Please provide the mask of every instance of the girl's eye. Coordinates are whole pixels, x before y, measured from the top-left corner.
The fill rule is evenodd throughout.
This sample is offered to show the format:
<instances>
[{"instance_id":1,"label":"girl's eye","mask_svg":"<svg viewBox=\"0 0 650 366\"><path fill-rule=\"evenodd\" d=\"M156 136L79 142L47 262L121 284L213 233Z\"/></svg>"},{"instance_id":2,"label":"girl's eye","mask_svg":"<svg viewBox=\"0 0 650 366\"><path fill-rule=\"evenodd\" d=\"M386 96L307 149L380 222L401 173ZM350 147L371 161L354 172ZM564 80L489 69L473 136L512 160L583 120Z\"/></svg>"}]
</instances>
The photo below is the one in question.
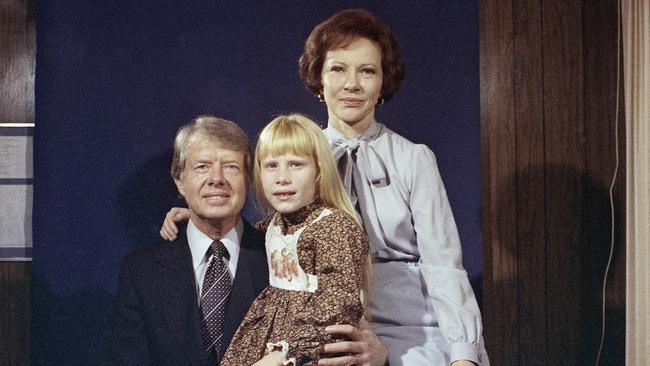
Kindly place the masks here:
<instances>
[{"instance_id":1,"label":"girl's eye","mask_svg":"<svg viewBox=\"0 0 650 366\"><path fill-rule=\"evenodd\" d=\"M302 162L294 161L295 162L291 162L290 165L292 167L299 167L303 165L303 163Z\"/></svg>"},{"instance_id":2,"label":"girl's eye","mask_svg":"<svg viewBox=\"0 0 650 366\"><path fill-rule=\"evenodd\" d=\"M275 162L267 162L269 163L264 163L263 166L265 169L272 169L277 167L277 163Z\"/></svg>"}]
</instances>

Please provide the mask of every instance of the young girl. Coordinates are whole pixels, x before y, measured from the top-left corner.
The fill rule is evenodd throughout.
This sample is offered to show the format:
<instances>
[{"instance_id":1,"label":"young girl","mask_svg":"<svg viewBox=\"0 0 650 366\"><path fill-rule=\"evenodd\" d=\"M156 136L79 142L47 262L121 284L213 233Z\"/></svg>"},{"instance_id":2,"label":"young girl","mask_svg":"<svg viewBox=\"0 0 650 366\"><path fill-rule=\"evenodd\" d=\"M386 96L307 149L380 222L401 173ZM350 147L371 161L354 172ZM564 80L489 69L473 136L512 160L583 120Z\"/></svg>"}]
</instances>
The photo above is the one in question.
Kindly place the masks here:
<instances>
[{"instance_id":1,"label":"young girl","mask_svg":"<svg viewBox=\"0 0 650 366\"><path fill-rule=\"evenodd\" d=\"M319 127L307 118L297 115L275 117L261 132L255 152L254 172L255 186L261 203L276 210L261 225L266 231L266 246L270 285L256 298L232 340L220 365L250 365L259 360L267 353L276 352L285 365L315 365L324 344L336 341L323 329L329 325L343 323L357 326L363 312L361 289L367 288L366 275L368 252L367 238L354 218L354 210L339 177L328 142Z\"/></svg>"}]
</instances>

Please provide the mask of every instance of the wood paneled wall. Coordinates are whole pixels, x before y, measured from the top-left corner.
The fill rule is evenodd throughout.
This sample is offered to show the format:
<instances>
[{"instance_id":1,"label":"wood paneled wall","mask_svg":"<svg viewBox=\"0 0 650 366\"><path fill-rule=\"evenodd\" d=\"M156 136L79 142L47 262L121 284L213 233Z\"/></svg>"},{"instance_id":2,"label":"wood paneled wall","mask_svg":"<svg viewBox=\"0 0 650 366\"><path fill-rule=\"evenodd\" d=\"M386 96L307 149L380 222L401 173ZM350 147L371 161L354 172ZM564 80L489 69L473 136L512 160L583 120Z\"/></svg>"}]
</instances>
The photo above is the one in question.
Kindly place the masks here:
<instances>
[{"instance_id":1,"label":"wood paneled wall","mask_svg":"<svg viewBox=\"0 0 650 366\"><path fill-rule=\"evenodd\" d=\"M610 248L611 225L608 191L615 168L617 65L617 1L540 0L536 1L480 0L481 126L483 197L484 283L483 303L486 344L493 365L562 365L595 364L600 341L602 281ZM620 166L614 193L616 211L615 254L608 287L606 344L600 365L624 364L624 303L625 299L624 226L624 169ZM621 117L619 124L619 154L624 161L624 123Z\"/></svg>"},{"instance_id":2,"label":"wood paneled wall","mask_svg":"<svg viewBox=\"0 0 650 366\"><path fill-rule=\"evenodd\" d=\"M2 0L0 6L0 76L0 123L34 123L34 70L36 49L35 0ZM31 261L0 261L0 365L29 365L31 311ZM1 231L0 235L7 235Z\"/></svg>"},{"instance_id":3,"label":"wood paneled wall","mask_svg":"<svg viewBox=\"0 0 650 366\"><path fill-rule=\"evenodd\" d=\"M0 69L2 77L0 81L0 123L34 123L34 84L36 45L35 0L3 0L0 5Z\"/></svg>"},{"instance_id":4,"label":"wood paneled wall","mask_svg":"<svg viewBox=\"0 0 650 366\"><path fill-rule=\"evenodd\" d=\"M0 262L0 365L29 365L31 310L31 262Z\"/></svg>"}]
</instances>

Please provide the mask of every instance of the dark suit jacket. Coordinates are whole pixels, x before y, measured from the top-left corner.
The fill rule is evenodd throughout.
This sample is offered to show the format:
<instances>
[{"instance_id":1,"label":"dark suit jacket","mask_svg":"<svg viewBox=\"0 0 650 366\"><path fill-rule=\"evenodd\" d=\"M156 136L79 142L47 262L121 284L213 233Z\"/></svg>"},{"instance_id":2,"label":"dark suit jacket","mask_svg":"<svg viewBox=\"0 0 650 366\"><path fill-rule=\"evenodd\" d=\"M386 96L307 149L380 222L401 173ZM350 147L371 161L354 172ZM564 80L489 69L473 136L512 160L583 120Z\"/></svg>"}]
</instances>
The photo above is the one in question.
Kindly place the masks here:
<instances>
[{"instance_id":1,"label":"dark suit jacket","mask_svg":"<svg viewBox=\"0 0 650 366\"><path fill-rule=\"evenodd\" d=\"M185 231L181 230L177 240L171 243L165 242L135 250L124 259L120 268L119 285L112 322L111 358L113 365L192 365L196 366L211 365L204 349L201 330L201 316L197 301L197 294L191 255ZM269 282L263 235L244 221L244 230L241 241L239 258L227 314L221 356L223 354L253 300Z\"/></svg>"}]
</instances>

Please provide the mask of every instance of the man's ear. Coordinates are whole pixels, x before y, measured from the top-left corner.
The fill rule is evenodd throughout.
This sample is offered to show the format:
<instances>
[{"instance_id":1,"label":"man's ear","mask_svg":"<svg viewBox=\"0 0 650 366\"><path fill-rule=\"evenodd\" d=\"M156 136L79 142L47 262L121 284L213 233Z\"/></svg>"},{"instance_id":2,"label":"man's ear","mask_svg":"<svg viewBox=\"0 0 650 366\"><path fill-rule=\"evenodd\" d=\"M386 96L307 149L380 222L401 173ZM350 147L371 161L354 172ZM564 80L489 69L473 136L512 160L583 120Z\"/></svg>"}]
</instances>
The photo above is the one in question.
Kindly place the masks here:
<instances>
[{"instance_id":1,"label":"man's ear","mask_svg":"<svg viewBox=\"0 0 650 366\"><path fill-rule=\"evenodd\" d=\"M181 176L177 178L174 178L174 181L177 187L178 192L184 197L185 197L184 185L182 179L182 173Z\"/></svg>"}]
</instances>

